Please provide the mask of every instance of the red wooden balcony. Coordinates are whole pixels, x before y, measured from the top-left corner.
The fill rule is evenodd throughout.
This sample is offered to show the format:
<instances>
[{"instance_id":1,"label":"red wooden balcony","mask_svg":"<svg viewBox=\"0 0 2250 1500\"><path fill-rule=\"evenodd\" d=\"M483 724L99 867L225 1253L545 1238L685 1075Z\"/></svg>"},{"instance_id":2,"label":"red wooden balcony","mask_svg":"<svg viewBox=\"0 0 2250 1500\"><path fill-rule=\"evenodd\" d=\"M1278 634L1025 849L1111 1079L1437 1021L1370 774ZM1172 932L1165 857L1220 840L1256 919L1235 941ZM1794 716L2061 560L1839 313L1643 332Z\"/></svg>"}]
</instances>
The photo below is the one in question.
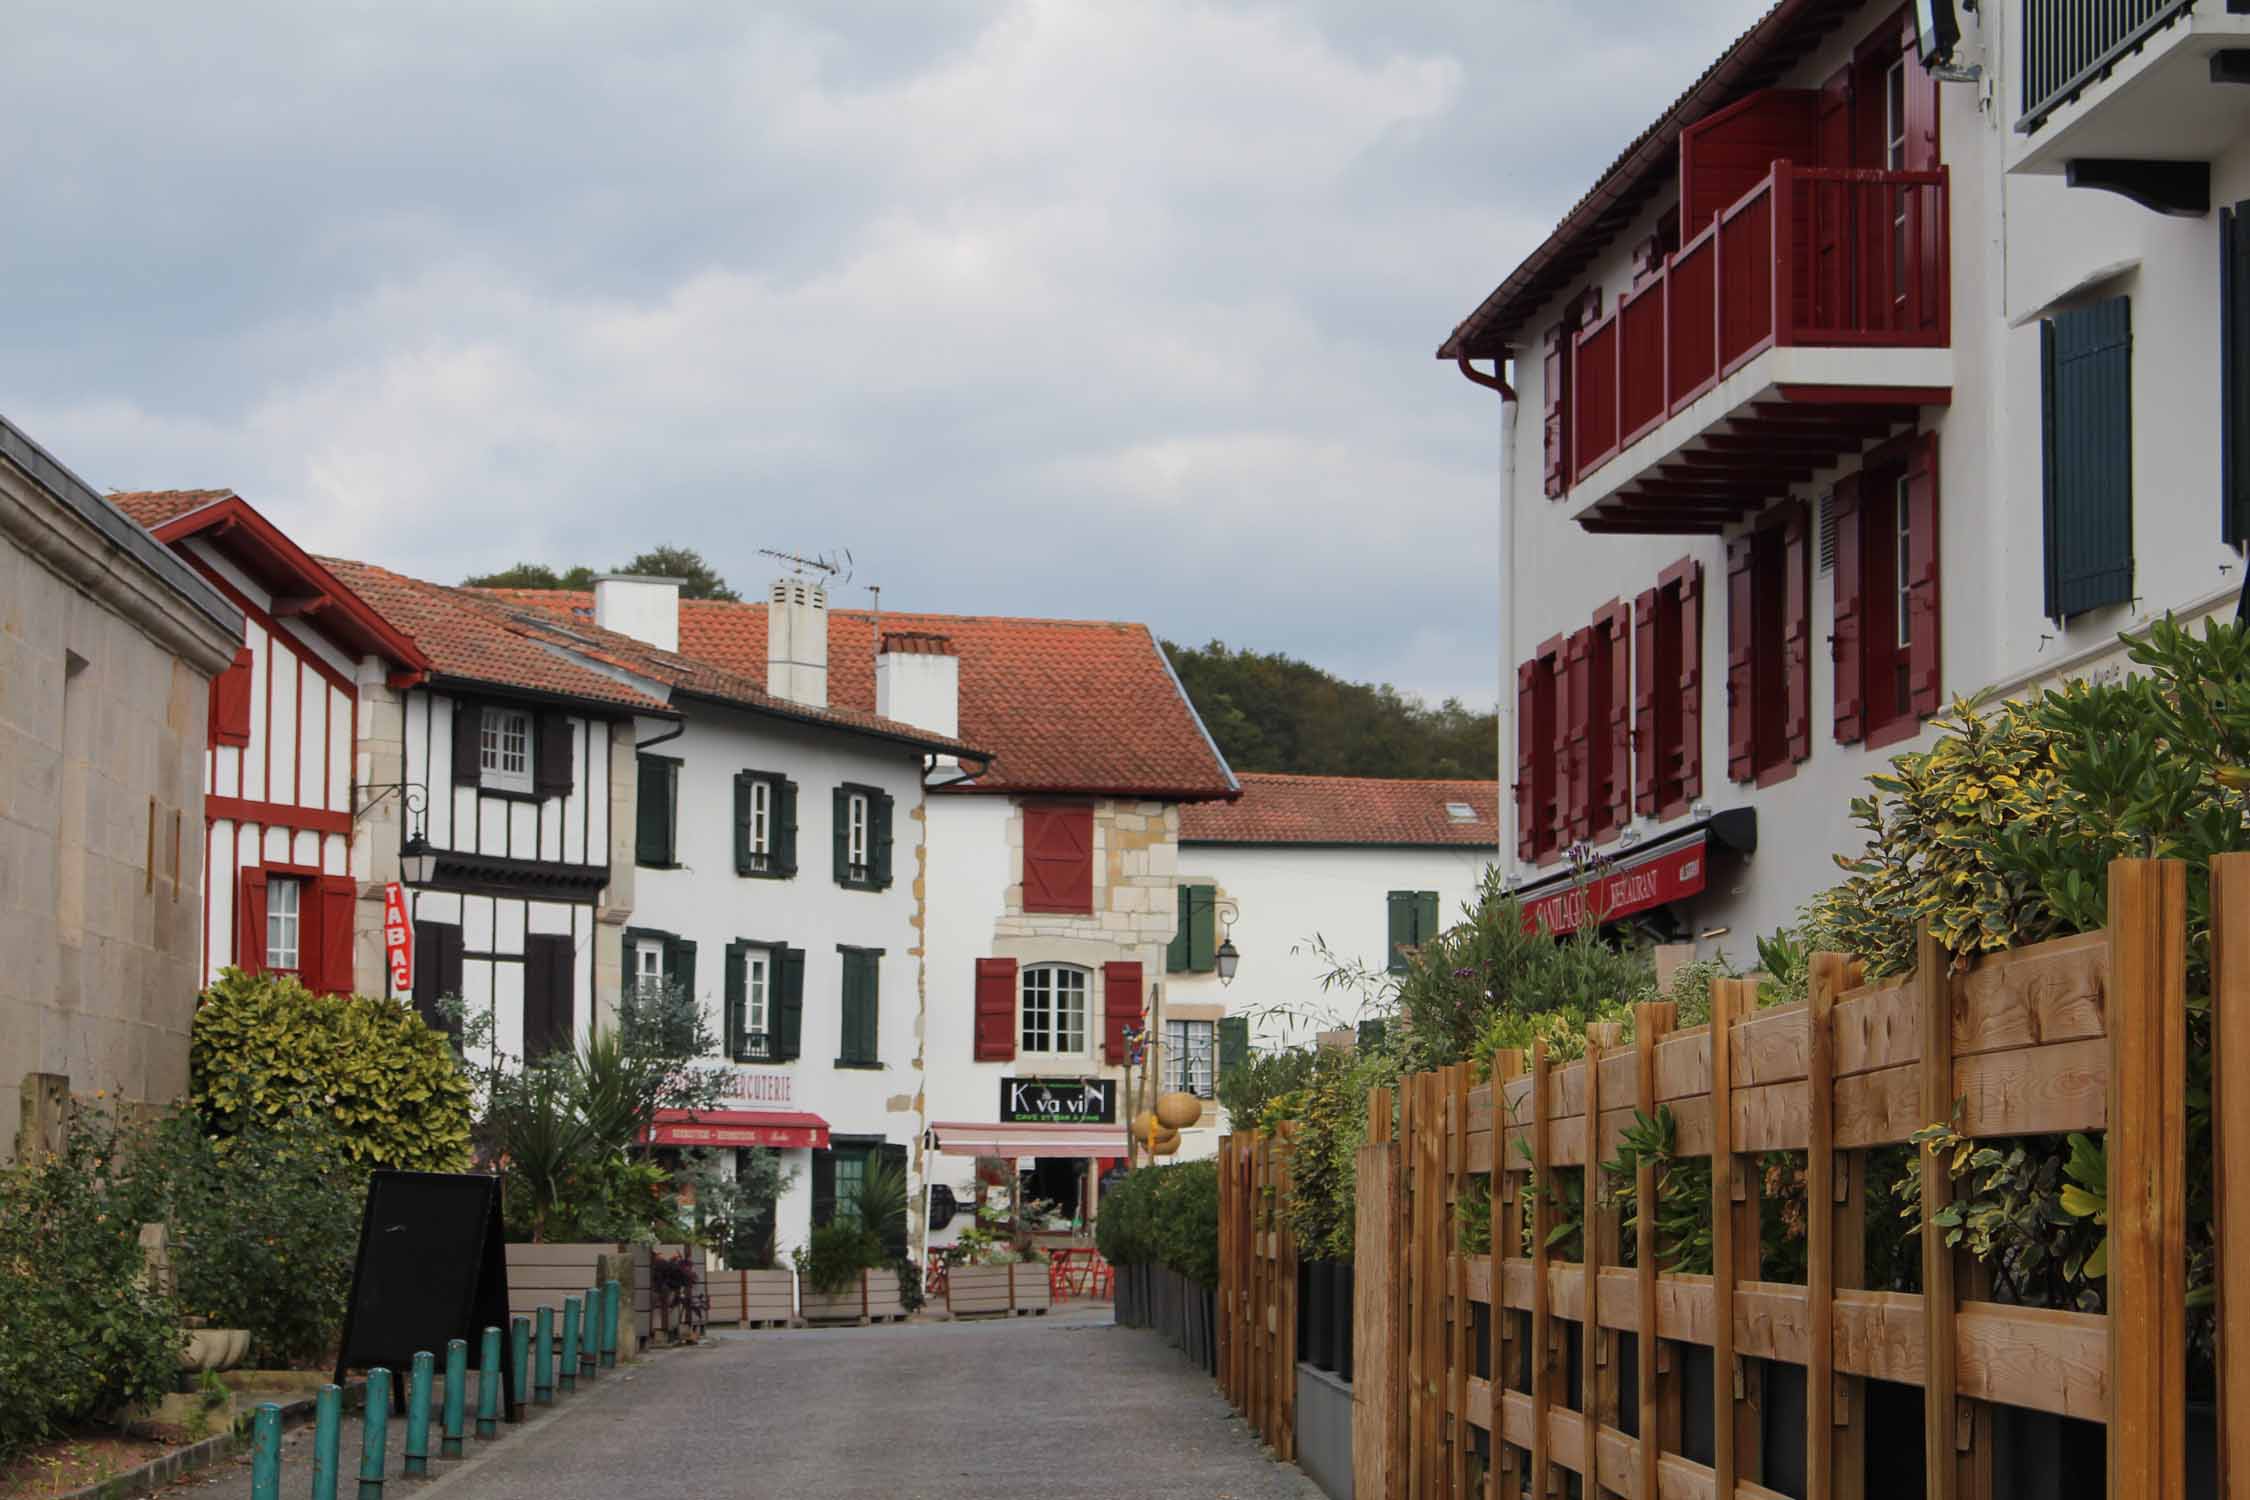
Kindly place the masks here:
<instances>
[{"instance_id":1,"label":"red wooden balcony","mask_svg":"<svg viewBox=\"0 0 2250 1500\"><path fill-rule=\"evenodd\" d=\"M1946 170L1890 171L1800 168L1785 160L1675 250L1605 317L1578 332L1572 344L1570 499L1583 525L1597 530L1715 531L1889 429L1912 421L1918 407L1950 399L1950 357L1901 357L1894 351L1944 351L1951 341Z\"/></svg>"}]
</instances>

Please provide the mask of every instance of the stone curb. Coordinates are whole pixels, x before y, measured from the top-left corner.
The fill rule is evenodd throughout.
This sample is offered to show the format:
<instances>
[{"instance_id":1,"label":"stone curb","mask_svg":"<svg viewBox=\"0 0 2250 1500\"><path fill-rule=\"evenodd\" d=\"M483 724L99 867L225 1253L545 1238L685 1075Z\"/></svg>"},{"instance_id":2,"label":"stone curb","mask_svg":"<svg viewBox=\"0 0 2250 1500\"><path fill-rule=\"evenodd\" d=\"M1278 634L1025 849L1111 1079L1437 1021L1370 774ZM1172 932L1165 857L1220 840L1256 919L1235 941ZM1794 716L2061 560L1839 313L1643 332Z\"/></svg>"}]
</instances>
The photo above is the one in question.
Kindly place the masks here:
<instances>
[{"instance_id":1,"label":"stone curb","mask_svg":"<svg viewBox=\"0 0 2250 1500\"><path fill-rule=\"evenodd\" d=\"M240 1431L221 1433L161 1456L127 1472L50 1498L54 1500L121 1500L153 1492L188 1475L228 1459L248 1446L247 1427ZM310 1394L279 1403L285 1431L311 1420L316 1411L316 1397ZM365 1382L359 1379L343 1387L343 1407L346 1412L361 1410L365 1397Z\"/></svg>"}]
</instances>

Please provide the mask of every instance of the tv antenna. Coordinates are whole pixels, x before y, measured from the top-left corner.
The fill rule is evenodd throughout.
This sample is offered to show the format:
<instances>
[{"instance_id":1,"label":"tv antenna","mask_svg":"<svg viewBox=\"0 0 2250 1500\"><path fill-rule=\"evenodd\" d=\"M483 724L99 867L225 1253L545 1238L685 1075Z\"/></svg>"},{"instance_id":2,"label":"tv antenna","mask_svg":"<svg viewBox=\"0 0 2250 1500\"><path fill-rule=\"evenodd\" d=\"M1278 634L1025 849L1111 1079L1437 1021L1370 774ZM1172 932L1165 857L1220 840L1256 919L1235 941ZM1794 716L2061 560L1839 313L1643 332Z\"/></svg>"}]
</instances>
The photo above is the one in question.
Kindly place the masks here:
<instances>
[{"instance_id":1,"label":"tv antenna","mask_svg":"<svg viewBox=\"0 0 2250 1500\"><path fill-rule=\"evenodd\" d=\"M849 583L852 576L852 556L849 549L839 549L836 554L818 554L810 556L774 549L760 548L758 553L791 565L797 576L803 576L808 569L826 573L840 585Z\"/></svg>"}]
</instances>

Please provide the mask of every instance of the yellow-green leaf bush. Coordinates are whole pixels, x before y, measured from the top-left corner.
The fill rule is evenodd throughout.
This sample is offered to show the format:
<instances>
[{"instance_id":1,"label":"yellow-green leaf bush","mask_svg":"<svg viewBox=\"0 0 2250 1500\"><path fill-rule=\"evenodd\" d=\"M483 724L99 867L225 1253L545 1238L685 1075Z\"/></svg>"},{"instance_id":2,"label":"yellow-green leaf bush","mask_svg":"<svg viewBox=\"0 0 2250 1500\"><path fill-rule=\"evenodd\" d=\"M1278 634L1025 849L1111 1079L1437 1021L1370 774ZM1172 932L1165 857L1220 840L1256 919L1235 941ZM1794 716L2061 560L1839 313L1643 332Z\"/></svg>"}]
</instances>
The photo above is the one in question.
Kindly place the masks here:
<instances>
[{"instance_id":1,"label":"yellow-green leaf bush","mask_svg":"<svg viewBox=\"0 0 2250 1500\"><path fill-rule=\"evenodd\" d=\"M190 1043L193 1102L215 1135L232 1136L252 1124L315 1118L330 1124L353 1159L378 1167L452 1172L467 1167L471 1154L471 1088L449 1042L400 1001L366 996L325 996L309 991L291 975L249 975L229 967L201 998Z\"/></svg>"}]
</instances>

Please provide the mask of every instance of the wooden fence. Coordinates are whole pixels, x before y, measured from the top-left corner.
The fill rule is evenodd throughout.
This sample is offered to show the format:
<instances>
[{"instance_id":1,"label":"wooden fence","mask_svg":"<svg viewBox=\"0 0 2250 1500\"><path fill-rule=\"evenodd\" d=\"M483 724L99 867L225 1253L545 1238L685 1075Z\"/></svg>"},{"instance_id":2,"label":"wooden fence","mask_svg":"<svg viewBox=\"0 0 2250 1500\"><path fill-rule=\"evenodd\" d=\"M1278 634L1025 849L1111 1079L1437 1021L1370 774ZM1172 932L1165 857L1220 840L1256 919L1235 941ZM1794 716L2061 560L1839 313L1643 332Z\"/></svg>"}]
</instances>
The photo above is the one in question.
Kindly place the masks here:
<instances>
[{"instance_id":1,"label":"wooden fence","mask_svg":"<svg viewBox=\"0 0 2250 1500\"><path fill-rule=\"evenodd\" d=\"M1222 1139L1219 1152L1221 1285L1218 1324L1218 1380L1228 1400L1282 1460L1295 1458L1297 1254L1286 1224L1277 1210L1288 1185L1287 1134L1279 1137L1233 1135Z\"/></svg>"},{"instance_id":2,"label":"wooden fence","mask_svg":"<svg viewBox=\"0 0 2250 1500\"><path fill-rule=\"evenodd\" d=\"M1621 1496L1642 1500L1767 1497L1761 1458L1801 1443L1806 1500L1862 1500L1871 1446L1911 1439L1869 1430L1870 1380L1921 1388L1921 1491L1981 1500L1993 1487L1993 1409L2004 1405L2105 1423L2110 1497L2184 1495L2188 1172L2186 1132L2185 872L2176 862L2120 861L2110 871L2110 929L1983 958L1957 972L1926 936L1911 977L1866 985L1839 955L1815 958L1809 1003L1759 1011L1748 981L1715 985L1710 1025L1673 1031L1671 1006L1640 1006L1629 1048L1613 1026L1590 1029L1585 1059L1557 1067L1542 1048L1499 1055L1484 1085L1463 1065L1404 1079L1397 1101L1377 1090L1358 1164L1354 1467L1358 1500L1451 1500ZM1867 1177L1866 1154L1949 1118L1969 1138L2106 1131L2109 1211L2106 1315L1990 1301L1985 1269L1926 1230L1917 1239L1922 1293L1865 1290L1864 1222L1897 1209ZM2213 1127L2219 1182L2219 1467L2221 1494L2250 1495L2250 1204L2239 1189L2250 1150L2250 854L2215 860L2212 884L2214 1053L2234 1048L2235 1068L2218 1067ZM1235 1139L1223 1155L1223 1379L1229 1397L1267 1433L1286 1435L1287 1241L1259 1215L1284 1169L1268 1146ZM1677 1156L1710 1158L1712 1275L1662 1273L1652 1214L1637 1220L1632 1265L1622 1265L1621 1213L1598 1179L1637 1112L1675 1116ZM1762 1281L1760 1152L1805 1152L1806 1282ZM1564 1178L1582 1191L1584 1260L1566 1263L1549 1246ZM1803 1368L1809 1421L1769 1411L1761 1375L1777 1365ZM1489 1182L1492 1256L1459 1253L1459 1211L1478 1211ZM1951 1201L1946 1163L1924 1151L1919 1168L1924 1220ZM1685 1403L1691 1349L1709 1350L1709 1431ZM1641 1164L1635 1202L1655 1196L1655 1167ZM1680 1451L1690 1432L1708 1464Z\"/></svg>"}]
</instances>

